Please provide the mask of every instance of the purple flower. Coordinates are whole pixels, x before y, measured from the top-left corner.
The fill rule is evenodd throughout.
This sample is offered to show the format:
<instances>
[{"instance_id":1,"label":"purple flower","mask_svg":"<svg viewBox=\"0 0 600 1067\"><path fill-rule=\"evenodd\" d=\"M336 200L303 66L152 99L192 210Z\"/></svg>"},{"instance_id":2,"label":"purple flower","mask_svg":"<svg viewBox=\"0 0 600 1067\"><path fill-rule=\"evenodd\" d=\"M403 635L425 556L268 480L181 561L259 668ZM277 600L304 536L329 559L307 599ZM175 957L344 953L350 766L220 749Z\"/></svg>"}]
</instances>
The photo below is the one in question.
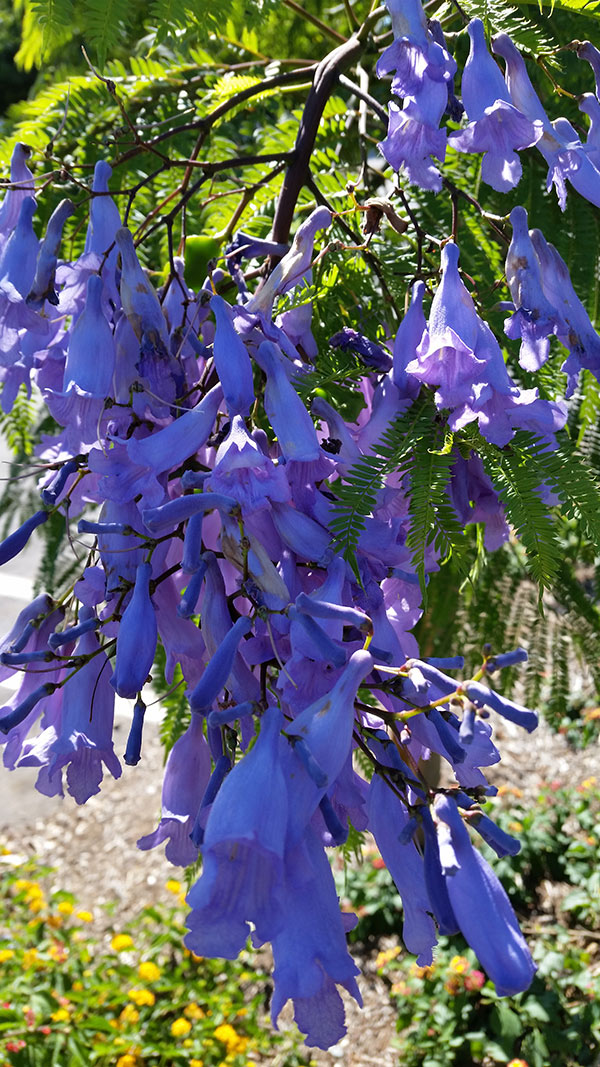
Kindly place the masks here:
<instances>
[{"instance_id":1,"label":"purple flower","mask_svg":"<svg viewBox=\"0 0 600 1067\"><path fill-rule=\"evenodd\" d=\"M427 326L422 306L425 287L423 282L418 281L413 284L411 292L411 303L399 326L394 343L393 354L393 365L391 373L392 382L399 391L401 396L414 399L419 391L419 384L406 370L408 363L415 358L417 349L423 341Z\"/></svg>"},{"instance_id":2,"label":"purple flower","mask_svg":"<svg viewBox=\"0 0 600 1067\"><path fill-rule=\"evenodd\" d=\"M596 168L600 170L600 103L597 97L592 94L584 94L579 103L579 110L588 115L590 122L585 148L590 159Z\"/></svg>"},{"instance_id":3,"label":"purple flower","mask_svg":"<svg viewBox=\"0 0 600 1067\"><path fill-rule=\"evenodd\" d=\"M600 53L596 47L589 41L578 42L577 49L577 54L580 59L585 60L591 65L595 80L595 86L596 96L600 99Z\"/></svg>"},{"instance_id":4,"label":"purple flower","mask_svg":"<svg viewBox=\"0 0 600 1067\"><path fill-rule=\"evenodd\" d=\"M569 349L569 356L561 368L568 376L567 398L571 396L576 386L581 368L589 369L596 377L600 379L600 337L593 328L587 312L574 290L566 264L553 245L546 241L540 230L531 230L530 236L540 264L543 290L550 303L556 307L563 324L557 330L557 335L562 344Z\"/></svg>"},{"instance_id":5,"label":"purple flower","mask_svg":"<svg viewBox=\"0 0 600 1067\"><path fill-rule=\"evenodd\" d=\"M74 387L93 397L105 399L111 392L115 358L113 335L102 308L102 296L103 284L99 275L93 275L88 279L86 304L71 333L65 366L63 388L66 393Z\"/></svg>"},{"instance_id":6,"label":"purple flower","mask_svg":"<svg viewBox=\"0 0 600 1067\"><path fill-rule=\"evenodd\" d=\"M148 562L137 566L134 590L132 596L120 622L117 644L115 669L110 681L119 696L131 698L136 697L144 685L153 665L157 639L157 627L155 614L149 591L149 584L153 568Z\"/></svg>"},{"instance_id":7,"label":"purple flower","mask_svg":"<svg viewBox=\"0 0 600 1067\"><path fill-rule=\"evenodd\" d=\"M258 347L257 362L265 371L267 378L264 395L264 407L272 427L278 439L279 447L285 459L306 462L317 460L320 456L320 450L313 422L303 402L287 377L278 348L270 342L264 342Z\"/></svg>"},{"instance_id":8,"label":"purple flower","mask_svg":"<svg viewBox=\"0 0 600 1067\"><path fill-rule=\"evenodd\" d=\"M564 210L566 203L566 180L568 179L577 191L592 203L600 207L600 172L594 166L570 123L565 119L550 121L529 78L524 60L508 35L501 33L492 40L492 51L506 60L505 78L512 101L530 121L542 123L543 131L536 145L549 166L547 185L549 190L555 184L560 207Z\"/></svg>"},{"instance_id":9,"label":"purple flower","mask_svg":"<svg viewBox=\"0 0 600 1067\"><path fill-rule=\"evenodd\" d=\"M40 246L35 275L31 291L27 295L26 301L28 305L36 310L42 309L46 300L55 307L59 301L58 295L55 290L55 273L57 265L57 256L60 245L64 223L74 212L74 205L70 200L64 199L59 204L49 219L45 237Z\"/></svg>"},{"instance_id":10,"label":"purple flower","mask_svg":"<svg viewBox=\"0 0 600 1067\"><path fill-rule=\"evenodd\" d=\"M36 200L28 194L21 202L17 224L5 246L0 261L0 280L7 280L23 298L26 298L32 287L34 280L39 246L39 242L33 228L32 221L36 208Z\"/></svg>"},{"instance_id":11,"label":"purple flower","mask_svg":"<svg viewBox=\"0 0 600 1067\"><path fill-rule=\"evenodd\" d=\"M290 249L277 265L264 283L246 305L246 310L252 312L262 312L270 314L275 296L286 292L299 282L310 267L316 234L321 230L328 228L332 220L331 212L326 207L317 207L311 214L297 229Z\"/></svg>"},{"instance_id":12,"label":"purple flower","mask_svg":"<svg viewBox=\"0 0 600 1067\"><path fill-rule=\"evenodd\" d=\"M144 438L132 437L127 441L127 454L135 465L151 468L156 475L172 467L180 466L184 461L194 455L204 446L214 427L217 412L223 395L221 385L215 385L195 407L176 418L167 426Z\"/></svg>"},{"instance_id":13,"label":"purple flower","mask_svg":"<svg viewBox=\"0 0 600 1067\"><path fill-rule=\"evenodd\" d=\"M564 331L564 322L556 307L547 299L543 289L541 266L529 234L527 214L524 208L516 206L511 213L510 218L513 234L506 261L506 277L515 309L514 315L505 322L505 331L510 338L521 337L522 341L519 362L526 370L535 371L546 361L549 351L549 335Z\"/></svg>"},{"instance_id":14,"label":"purple flower","mask_svg":"<svg viewBox=\"0 0 600 1067\"><path fill-rule=\"evenodd\" d=\"M478 682L468 682L465 687L466 694L476 707L480 708L489 707L505 718L531 732L538 726L538 717L536 713L517 704L505 697Z\"/></svg>"},{"instance_id":15,"label":"purple flower","mask_svg":"<svg viewBox=\"0 0 600 1067\"><path fill-rule=\"evenodd\" d=\"M62 794L61 780L63 767L67 768L67 788L78 804L82 804L99 792L103 775L102 768L103 762L115 779L121 776L121 768L113 748L114 692L109 681L109 662L105 654L99 651L100 647L94 631L82 635L74 654L90 658L64 686L60 724L43 731L46 735L38 751L35 741L25 746L19 765L24 766L47 764L47 774L44 778L46 795L48 783L57 792Z\"/></svg>"},{"instance_id":16,"label":"purple flower","mask_svg":"<svg viewBox=\"0 0 600 1067\"><path fill-rule=\"evenodd\" d=\"M408 97L402 110L393 100L388 104L389 118L387 137L377 145L394 171L405 170L409 181L424 189L439 192L442 187L442 177L431 157L444 161L446 152L446 131L438 128L439 119L444 109L448 90L440 83L431 83L429 109L425 113L416 101ZM428 117L437 118L437 123L427 121Z\"/></svg>"},{"instance_id":17,"label":"purple flower","mask_svg":"<svg viewBox=\"0 0 600 1067\"><path fill-rule=\"evenodd\" d=\"M149 850L167 841L165 853L169 862L185 868L197 860L197 849L190 840L189 836L209 780L211 765L210 753L203 731L203 717L193 714L188 728L175 743L168 756L163 782L161 819L156 830L138 840L137 847L142 850Z\"/></svg>"},{"instance_id":18,"label":"purple flower","mask_svg":"<svg viewBox=\"0 0 600 1067\"><path fill-rule=\"evenodd\" d=\"M328 343L335 348L339 348L343 351L353 351L362 357L362 361L368 366L378 370L389 370L392 363L389 353L357 331L349 327L344 327L330 338Z\"/></svg>"},{"instance_id":19,"label":"purple flower","mask_svg":"<svg viewBox=\"0 0 600 1067\"><path fill-rule=\"evenodd\" d=\"M0 257L4 247L18 220L22 203L27 198L35 195L35 187L32 173L27 164L31 151L30 147L17 141L13 150L10 167L10 180L16 187L8 189L0 206Z\"/></svg>"},{"instance_id":20,"label":"purple flower","mask_svg":"<svg viewBox=\"0 0 600 1067\"><path fill-rule=\"evenodd\" d=\"M4 539L0 544L0 565L4 564L18 555L27 543L33 532L38 526L44 523L48 520L50 513L47 511L40 510L28 519L15 531Z\"/></svg>"},{"instance_id":21,"label":"purple flower","mask_svg":"<svg viewBox=\"0 0 600 1067\"><path fill-rule=\"evenodd\" d=\"M228 774L215 797L207 819L202 848L203 866L202 876L192 888L187 899L192 909L187 921L190 930L185 939L186 945L198 955L235 957L244 946L250 931L249 922L254 923L256 942L269 941L284 923L295 922L290 914L285 915L276 893L282 881L288 810L287 787L280 761L282 715L276 708L268 708L263 716L257 741Z\"/></svg>"},{"instance_id":22,"label":"purple flower","mask_svg":"<svg viewBox=\"0 0 600 1067\"><path fill-rule=\"evenodd\" d=\"M209 305L215 316L216 330L213 346L213 355L216 369L220 379L230 416L241 415L248 415L255 399L254 392L252 366L246 346L235 329L233 322L233 311L222 297L214 295Z\"/></svg>"},{"instance_id":23,"label":"purple flower","mask_svg":"<svg viewBox=\"0 0 600 1067\"><path fill-rule=\"evenodd\" d=\"M243 512L250 512L267 505L270 499L285 504L290 498L290 491L284 467L276 465L258 446L247 430L242 416L235 414L232 419L229 434L219 447L208 483L210 490L231 496L237 500Z\"/></svg>"},{"instance_id":24,"label":"purple flower","mask_svg":"<svg viewBox=\"0 0 600 1067\"><path fill-rule=\"evenodd\" d=\"M227 684L233 665L240 641L253 628L249 617L241 616L225 635L214 652L197 685L189 695L189 701L193 712L200 712L207 713L220 692Z\"/></svg>"},{"instance_id":25,"label":"purple flower","mask_svg":"<svg viewBox=\"0 0 600 1067\"><path fill-rule=\"evenodd\" d=\"M343 1004L335 985L342 985L362 1004L355 978L358 971L347 951L343 924L330 865L322 846L309 826L302 841L286 855L284 884L276 897L286 921L272 939L275 968L273 975L275 986L271 1007L271 1016L274 1024L288 998L293 1000L295 1021L305 1035L306 1044L325 1049L338 1042L345 1033Z\"/></svg>"},{"instance_id":26,"label":"purple flower","mask_svg":"<svg viewBox=\"0 0 600 1067\"><path fill-rule=\"evenodd\" d=\"M350 752L354 722L354 702L359 685L373 668L373 658L367 651L359 650L353 654L338 681L331 691L300 713L286 730L290 737L300 737L308 747L313 757L332 783L342 769Z\"/></svg>"},{"instance_id":27,"label":"purple flower","mask_svg":"<svg viewBox=\"0 0 600 1067\"><path fill-rule=\"evenodd\" d=\"M435 804L435 812L442 841L447 847L440 848L446 886L461 931L496 987L499 996L511 996L523 991L530 985L536 969L505 891L487 863L472 846L469 835L454 802L446 796L437 796Z\"/></svg>"},{"instance_id":28,"label":"purple flower","mask_svg":"<svg viewBox=\"0 0 600 1067\"><path fill-rule=\"evenodd\" d=\"M429 965L432 960L432 950L436 943L436 931L431 915L431 906L426 887L423 857L412 840L404 840L402 834L409 823L409 816L405 807L380 775L375 774L370 783L368 804L369 828L373 834L386 865L402 898L403 906L403 941L408 951L417 955L418 965Z\"/></svg>"},{"instance_id":29,"label":"purple flower","mask_svg":"<svg viewBox=\"0 0 600 1067\"><path fill-rule=\"evenodd\" d=\"M483 24L480 19L473 19L467 27L472 47L462 77L461 91L469 122L468 128L450 134L449 141L459 152L484 152L482 167L482 179L498 191L507 192L519 182L522 172L521 163L515 151L535 144L543 134L543 126L540 120L531 121L514 106L500 70L489 53L486 44Z\"/></svg>"}]
</instances>

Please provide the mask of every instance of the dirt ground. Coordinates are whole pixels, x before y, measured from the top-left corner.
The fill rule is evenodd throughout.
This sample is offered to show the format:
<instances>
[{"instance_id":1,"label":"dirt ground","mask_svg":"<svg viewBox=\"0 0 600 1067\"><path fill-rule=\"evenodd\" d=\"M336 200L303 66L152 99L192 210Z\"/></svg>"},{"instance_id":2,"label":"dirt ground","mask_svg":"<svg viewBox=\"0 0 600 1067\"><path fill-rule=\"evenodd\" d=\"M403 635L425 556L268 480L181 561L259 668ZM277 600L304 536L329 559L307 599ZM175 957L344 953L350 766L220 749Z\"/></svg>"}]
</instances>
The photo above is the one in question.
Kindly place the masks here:
<instances>
[{"instance_id":1,"label":"dirt ground","mask_svg":"<svg viewBox=\"0 0 600 1067\"><path fill-rule=\"evenodd\" d=\"M0 843L19 855L36 855L44 863L55 867L55 884L76 894L81 906L96 913L108 936L111 929L118 929L145 904L168 897L164 882L178 873L166 861L161 850L141 853L136 847L136 839L154 828L159 814L162 767L162 753L155 721L145 729L143 758L136 768L126 767L120 780L105 779L101 793L79 808L68 796L62 801L51 801L32 793L35 776L21 770L2 778L0 792ZM571 749L563 737L552 733L543 722L532 736L504 721L496 720L495 731L503 762L489 770L492 783L517 786L533 800L542 781L578 782L599 772L597 744L580 753ZM372 962L361 960L363 975L359 982L364 1001L362 1012L350 998L346 998L348 1033L339 1044L326 1053L312 1050L312 1058L321 1067L371 1067L396 1067L398 1060L392 1042L395 1030L394 1012ZM125 746L127 722L118 719L116 751L121 756ZM115 900L116 908L109 918L100 905Z\"/></svg>"}]
</instances>

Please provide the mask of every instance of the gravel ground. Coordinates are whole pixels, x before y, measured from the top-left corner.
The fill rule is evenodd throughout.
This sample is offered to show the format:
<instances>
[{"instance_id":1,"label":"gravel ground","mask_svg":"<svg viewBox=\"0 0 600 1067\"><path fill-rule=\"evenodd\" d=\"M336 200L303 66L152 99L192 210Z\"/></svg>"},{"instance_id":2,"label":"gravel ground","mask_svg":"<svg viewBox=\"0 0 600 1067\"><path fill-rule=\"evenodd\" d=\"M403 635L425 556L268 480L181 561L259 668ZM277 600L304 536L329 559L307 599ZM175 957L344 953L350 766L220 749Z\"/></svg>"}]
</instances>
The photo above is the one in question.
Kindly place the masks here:
<instances>
[{"instance_id":1,"label":"gravel ground","mask_svg":"<svg viewBox=\"0 0 600 1067\"><path fill-rule=\"evenodd\" d=\"M145 904L168 897L164 882L175 873L160 850L143 853L136 849L136 839L154 828L159 813L162 766L162 753L155 721L146 723L143 757L137 768L126 767L120 780L105 779L101 793L80 808L68 797L60 801L30 795L35 776L19 770L10 776L14 804L0 804L0 841L16 853L34 855L55 868L55 884L76 894L81 906L95 912L97 925L106 930L118 929ZM531 737L511 724L497 720L496 737L504 759L489 772L492 783L517 786L533 800L541 781L578 782L589 775L598 774L598 745L576 753L561 736L553 734L543 722ZM365 1006L362 1012L351 998L346 996L348 1035L328 1052L311 1052L319 1067L368 1067L372 1064L388 1067L398 1064L392 1041L394 1034L394 1012L388 1000L385 986L376 973L372 959L359 960L363 974L359 982ZM124 750L127 726L125 719L117 720L117 753ZM117 906L109 917L101 906L113 900Z\"/></svg>"}]
</instances>

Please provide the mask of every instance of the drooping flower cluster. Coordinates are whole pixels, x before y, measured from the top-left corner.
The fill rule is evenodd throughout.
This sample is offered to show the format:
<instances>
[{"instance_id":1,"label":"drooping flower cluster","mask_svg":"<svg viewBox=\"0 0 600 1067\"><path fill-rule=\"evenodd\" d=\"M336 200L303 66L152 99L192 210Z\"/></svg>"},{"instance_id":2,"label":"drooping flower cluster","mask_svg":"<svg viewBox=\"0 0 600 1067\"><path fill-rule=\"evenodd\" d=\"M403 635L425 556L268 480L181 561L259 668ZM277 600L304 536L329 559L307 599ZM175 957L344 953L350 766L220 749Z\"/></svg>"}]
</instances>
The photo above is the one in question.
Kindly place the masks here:
<instances>
[{"instance_id":1,"label":"drooping flower cluster","mask_svg":"<svg viewBox=\"0 0 600 1067\"><path fill-rule=\"evenodd\" d=\"M51 797L67 792L80 804L99 791L104 768L122 774L112 741L115 694L133 702L124 762L131 768L142 759L146 700L160 640L169 684L179 663L187 688L190 722L167 756L158 826L137 843L142 850L165 844L168 860L185 867L202 857L202 873L190 892L188 947L199 955L236 956L247 940L272 943L274 963L273 1021L289 998L309 1043L327 1048L345 1033L339 985L361 999L344 937L355 917L341 913L325 849L345 842L350 826L372 832L403 899L405 946L428 965L439 933L463 932L502 996L525 990L535 969L503 888L470 839L469 826L502 856L520 847L483 813L478 803L494 792L483 771L500 759L492 738L490 711L532 731L537 717L492 689L493 671L527 659L523 649L485 659L475 677L457 680L463 659L422 660L412 631L422 612L421 590L411 547L410 479L400 471L388 475L361 530L352 564L335 551L336 490L395 420L429 396L432 416L454 433L473 423L491 446L503 448L523 428L554 446L567 409L517 385L459 273L459 245L449 240L441 252L441 278L425 317L423 281L414 284L410 308L386 346L345 325L329 343L360 354L364 372L359 385L366 406L352 423L321 395L308 408L299 394L317 350L306 300L278 314L278 297L308 283L317 236L332 225L332 211L319 206L297 228L292 245L266 280L251 291L246 266L286 251L274 243L234 235L227 259L232 280L213 274L197 292L187 286L183 261L175 258L168 282L157 293L138 259L133 239L109 193L110 165L96 164L85 250L74 263L60 260L61 229L75 207L64 200L51 217L42 242L35 233L36 192L23 145L15 147L11 188L0 210L0 374L3 408L9 411L19 387L36 385L60 430L38 446L40 508L0 544L0 564L13 558L51 514L68 510L89 550L88 562L71 591L57 601L42 593L25 609L0 644L0 680L19 670L22 683L0 715L6 767L38 767L37 789ZM427 27L420 3L391 4L396 40L381 59L405 105L396 109L385 150L426 188L438 188L447 135L437 127L445 108L459 118L451 85L456 68L436 27ZM534 371L546 360L551 333L570 349L565 369L573 385L581 366L597 372L599 343L555 250L515 208L506 275L513 302L505 332L522 340L521 363ZM453 141L460 151L486 151L485 176L497 189L514 186L520 172L515 150L544 139L546 126L506 85L474 21L463 91L469 124ZM509 536L501 501L477 454L454 450L446 497L461 524L482 523L490 550ZM445 760L449 785L431 789L422 771L432 753ZM358 747L373 769L372 778L359 773L354 755ZM429 573L440 565L432 545L425 560Z\"/></svg>"},{"instance_id":2,"label":"drooping flower cluster","mask_svg":"<svg viewBox=\"0 0 600 1067\"><path fill-rule=\"evenodd\" d=\"M519 183L523 169L516 151L536 146L548 165L547 189L555 187L561 209L566 207L567 181L591 203L600 206L600 168L598 164L600 105L596 94L585 94L579 107L591 120L585 144L567 118L549 119L530 79L524 59L508 34L498 34L492 41L492 52L506 61L504 75L488 50L482 20L475 18L469 23L470 53L461 77L462 104L456 105L452 87L456 66L435 20L427 21L421 1L385 0L392 19L393 42L382 55L376 68L380 77L393 71L392 92L405 100L401 110L395 100L389 103L389 129L379 148L394 171L404 170L409 181L424 189L440 191L443 178L432 157L444 163L447 143L461 153L483 153L481 178L499 192L507 192ZM586 41L578 49L578 55L590 63L595 73L600 65L596 48ZM464 129L448 131L439 125L444 114L458 122L464 109L468 123Z\"/></svg>"}]
</instances>

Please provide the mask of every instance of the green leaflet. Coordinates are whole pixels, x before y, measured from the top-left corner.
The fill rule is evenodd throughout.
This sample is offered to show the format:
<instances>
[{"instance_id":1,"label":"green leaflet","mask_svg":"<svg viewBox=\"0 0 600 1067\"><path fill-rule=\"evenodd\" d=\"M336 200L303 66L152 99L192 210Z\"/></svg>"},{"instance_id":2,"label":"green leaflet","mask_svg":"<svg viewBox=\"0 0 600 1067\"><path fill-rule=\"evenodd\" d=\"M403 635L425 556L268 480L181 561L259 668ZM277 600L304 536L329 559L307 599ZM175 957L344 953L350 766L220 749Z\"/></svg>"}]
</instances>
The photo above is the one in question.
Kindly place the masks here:
<instances>
[{"instance_id":1,"label":"green leaflet","mask_svg":"<svg viewBox=\"0 0 600 1067\"><path fill-rule=\"evenodd\" d=\"M337 495L331 527L336 539L335 546L351 564L358 576L356 549L367 518L376 506L377 493L384 486L386 477L395 472L406 475L411 527L407 540L422 589L423 596L426 601L425 568L425 554L432 544L444 559L454 554L462 574L468 570L463 562L466 539L447 495L453 457L450 452L451 440L444 446L444 429L441 425L436 429L435 410L429 397L423 394L407 412L391 424L374 447L373 453L364 457L349 470L347 482L334 486Z\"/></svg>"}]
</instances>

